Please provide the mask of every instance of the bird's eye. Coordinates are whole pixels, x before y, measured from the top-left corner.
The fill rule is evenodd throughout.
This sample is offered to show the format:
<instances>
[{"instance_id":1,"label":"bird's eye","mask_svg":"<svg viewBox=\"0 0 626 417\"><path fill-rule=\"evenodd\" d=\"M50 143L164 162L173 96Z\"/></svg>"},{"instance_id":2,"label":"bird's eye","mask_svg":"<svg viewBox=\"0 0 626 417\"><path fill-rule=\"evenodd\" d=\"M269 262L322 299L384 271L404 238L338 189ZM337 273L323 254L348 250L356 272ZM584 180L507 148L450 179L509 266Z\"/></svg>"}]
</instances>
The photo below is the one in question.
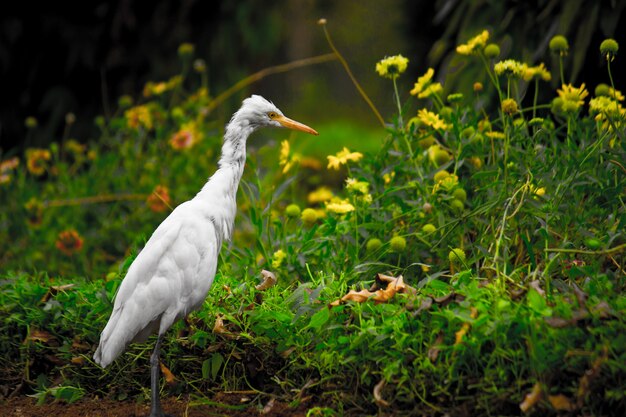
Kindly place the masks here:
<instances>
[{"instance_id":1,"label":"bird's eye","mask_svg":"<svg viewBox=\"0 0 626 417\"><path fill-rule=\"evenodd\" d=\"M275 112L269 112L268 115L269 118L272 119L276 118L279 115Z\"/></svg>"}]
</instances>

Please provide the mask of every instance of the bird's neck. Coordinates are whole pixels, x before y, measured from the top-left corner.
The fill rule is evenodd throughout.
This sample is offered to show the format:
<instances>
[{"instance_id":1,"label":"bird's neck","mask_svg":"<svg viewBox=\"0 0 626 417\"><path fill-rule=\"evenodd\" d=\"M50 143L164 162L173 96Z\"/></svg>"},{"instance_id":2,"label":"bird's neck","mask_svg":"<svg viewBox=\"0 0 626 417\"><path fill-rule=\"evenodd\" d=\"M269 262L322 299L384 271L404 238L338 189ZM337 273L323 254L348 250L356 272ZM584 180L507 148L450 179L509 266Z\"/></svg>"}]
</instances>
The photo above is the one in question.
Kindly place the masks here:
<instances>
[{"instance_id":1,"label":"bird's neck","mask_svg":"<svg viewBox=\"0 0 626 417\"><path fill-rule=\"evenodd\" d=\"M236 213L236 195L239 183L241 179L246 159L246 142L247 138L254 128L248 125L243 126L232 119L226 129L220 158L218 164L219 168L210 178L196 197L205 204L209 212L219 226L223 239L230 239Z\"/></svg>"}]
</instances>

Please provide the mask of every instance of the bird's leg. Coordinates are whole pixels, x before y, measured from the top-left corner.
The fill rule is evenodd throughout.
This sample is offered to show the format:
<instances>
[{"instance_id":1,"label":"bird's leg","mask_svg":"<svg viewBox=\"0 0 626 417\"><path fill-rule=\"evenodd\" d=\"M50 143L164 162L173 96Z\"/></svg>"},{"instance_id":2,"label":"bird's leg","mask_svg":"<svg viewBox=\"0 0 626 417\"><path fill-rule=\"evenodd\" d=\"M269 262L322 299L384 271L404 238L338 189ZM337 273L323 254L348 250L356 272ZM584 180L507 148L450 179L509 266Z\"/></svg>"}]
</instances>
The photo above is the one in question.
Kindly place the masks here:
<instances>
[{"instance_id":1,"label":"bird's leg","mask_svg":"<svg viewBox=\"0 0 626 417\"><path fill-rule=\"evenodd\" d=\"M160 353L160 347L162 340L162 335L159 335L156 342L155 347L150 357L151 371L151 411L149 417L171 417L164 413L161 407L159 394L160 382L160 359L159 361Z\"/></svg>"}]
</instances>

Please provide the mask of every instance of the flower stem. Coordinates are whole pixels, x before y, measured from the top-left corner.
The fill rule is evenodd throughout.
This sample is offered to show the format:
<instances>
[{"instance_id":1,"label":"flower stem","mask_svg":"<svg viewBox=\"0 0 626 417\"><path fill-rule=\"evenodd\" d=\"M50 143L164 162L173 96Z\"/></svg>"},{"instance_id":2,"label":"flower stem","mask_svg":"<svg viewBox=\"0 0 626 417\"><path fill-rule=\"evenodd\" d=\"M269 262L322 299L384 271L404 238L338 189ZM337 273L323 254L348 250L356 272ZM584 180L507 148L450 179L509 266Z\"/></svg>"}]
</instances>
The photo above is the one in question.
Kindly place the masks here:
<instances>
[{"instance_id":1,"label":"flower stem","mask_svg":"<svg viewBox=\"0 0 626 417\"><path fill-rule=\"evenodd\" d=\"M563 65L563 56L561 55L559 55L559 62L560 74L561 84L563 85L565 82L564 72Z\"/></svg>"},{"instance_id":2,"label":"flower stem","mask_svg":"<svg viewBox=\"0 0 626 417\"><path fill-rule=\"evenodd\" d=\"M533 101L533 105L532 118L534 119L536 116L537 103L538 99L539 83L539 79L537 78L535 78L535 88Z\"/></svg>"},{"instance_id":3,"label":"flower stem","mask_svg":"<svg viewBox=\"0 0 626 417\"><path fill-rule=\"evenodd\" d=\"M392 79L396 101L396 103L398 110L398 121L399 119L400 130L404 130L404 125L402 115L402 107L401 105L397 87L396 78L392 78Z\"/></svg>"},{"instance_id":4,"label":"flower stem","mask_svg":"<svg viewBox=\"0 0 626 417\"><path fill-rule=\"evenodd\" d=\"M386 128L384 120L380 113L375 106L358 82L350 69L348 64L346 61L336 48L333 43L330 36L325 23L321 25L324 31L326 39L330 47L342 65L358 91L362 97L366 102L374 113L377 118L383 127Z\"/></svg>"},{"instance_id":5,"label":"flower stem","mask_svg":"<svg viewBox=\"0 0 626 417\"><path fill-rule=\"evenodd\" d=\"M616 100L616 92L614 83L611 70L610 63L610 61L611 60L607 59L607 68L609 77L611 84L612 90L612 98Z\"/></svg>"}]
</instances>

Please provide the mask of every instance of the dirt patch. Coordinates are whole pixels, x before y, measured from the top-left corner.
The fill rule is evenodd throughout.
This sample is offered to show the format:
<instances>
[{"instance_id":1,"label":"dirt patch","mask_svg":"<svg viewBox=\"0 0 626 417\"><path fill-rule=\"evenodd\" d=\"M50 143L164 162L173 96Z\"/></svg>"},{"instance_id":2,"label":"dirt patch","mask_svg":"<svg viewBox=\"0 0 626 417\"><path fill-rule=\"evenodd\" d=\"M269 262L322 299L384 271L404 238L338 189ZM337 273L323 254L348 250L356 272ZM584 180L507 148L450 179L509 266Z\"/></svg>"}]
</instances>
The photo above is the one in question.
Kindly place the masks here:
<instances>
[{"instance_id":1,"label":"dirt patch","mask_svg":"<svg viewBox=\"0 0 626 417\"><path fill-rule=\"evenodd\" d=\"M139 404L129 401L122 402L104 399L85 399L72 404L57 402L49 402L42 405L37 405L36 400L28 397L19 397L6 400L0 400L0 416L5 417L146 417L149 413L149 404ZM292 407L277 400L269 400L264 403L262 408L257 404L245 404L246 395L218 394L212 402L212 405L198 405L188 399L168 398L162 400L163 410L174 417L206 417L210 416L249 417L259 416L280 417L295 417L306 416L307 410L313 406L302 403L296 407Z\"/></svg>"}]
</instances>

